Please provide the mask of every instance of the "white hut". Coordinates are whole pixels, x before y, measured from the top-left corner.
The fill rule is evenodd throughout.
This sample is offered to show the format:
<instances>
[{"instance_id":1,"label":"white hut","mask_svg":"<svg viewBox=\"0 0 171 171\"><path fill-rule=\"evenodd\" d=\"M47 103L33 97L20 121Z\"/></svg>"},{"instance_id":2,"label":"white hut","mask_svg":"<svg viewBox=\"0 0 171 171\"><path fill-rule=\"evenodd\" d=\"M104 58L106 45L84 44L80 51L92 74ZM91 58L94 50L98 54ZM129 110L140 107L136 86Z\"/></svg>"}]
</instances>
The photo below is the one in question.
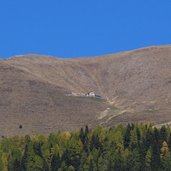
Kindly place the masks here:
<instances>
[{"instance_id":1,"label":"white hut","mask_svg":"<svg viewBox=\"0 0 171 171\"><path fill-rule=\"evenodd\" d=\"M88 93L87 92L86 96L91 97L96 97L96 96L95 92L92 91Z\"/></svg>"}]
</instances>

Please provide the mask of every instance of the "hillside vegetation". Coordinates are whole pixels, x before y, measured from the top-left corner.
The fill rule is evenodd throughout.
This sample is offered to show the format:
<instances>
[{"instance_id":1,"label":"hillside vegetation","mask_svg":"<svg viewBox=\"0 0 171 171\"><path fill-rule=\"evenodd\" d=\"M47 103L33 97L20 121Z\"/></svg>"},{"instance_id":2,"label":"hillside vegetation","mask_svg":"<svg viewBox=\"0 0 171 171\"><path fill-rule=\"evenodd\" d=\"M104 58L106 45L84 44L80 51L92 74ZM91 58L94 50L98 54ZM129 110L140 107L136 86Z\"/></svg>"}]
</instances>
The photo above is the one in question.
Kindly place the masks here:
<instances>
[{"instance_id":1,"label":"hillside vegetation","mask_svg":"<svg viewBox=\"0 0 171 171\"><path fill-rule=\"evenodd\" d=\"M48 136L39 135L30 137L30 136L21 137L17 136L12 138L2 138L0 141L0 170L3 171L72 171L142 171L146 170L149 171L169 171L171 167L171 131L170 127L166 127L164 126L159 129L155 128L150 125L145 125L141 124L137 125L132 124L125 127L119 124L117 127L110 129L105 129L101 127L97 127L90 131L88 127L83 128L79 131L71 133L69 132L63 132L53 133Z\"/></svg>"}]
</instances>

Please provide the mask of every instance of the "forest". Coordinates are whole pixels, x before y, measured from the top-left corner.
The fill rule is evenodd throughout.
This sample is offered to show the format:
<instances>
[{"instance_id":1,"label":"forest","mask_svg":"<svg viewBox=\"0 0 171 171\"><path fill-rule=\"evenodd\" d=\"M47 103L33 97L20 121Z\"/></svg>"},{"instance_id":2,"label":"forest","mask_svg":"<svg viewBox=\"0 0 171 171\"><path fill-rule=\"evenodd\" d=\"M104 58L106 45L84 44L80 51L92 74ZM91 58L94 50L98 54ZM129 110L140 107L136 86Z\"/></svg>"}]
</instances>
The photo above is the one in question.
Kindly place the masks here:
<instances>
[{"instance_id":1,"label":"forest","mask_svg":"<svg viewBox=\"0 0 171 171\"><path fill-rule=\"evenodd\" d=\"M128 124L127 126L119 125L112 128L105 128L98 126L93 129L89 129L87 125L86 127L74 132L62 132L52 133L47 136L42 135L6 137L1 137L0 142L0 170L3 171L140 171L171 171L171 128L168 126L163 126L160 128L153 127L152 124Z\"/></svg>"}]
</instances>

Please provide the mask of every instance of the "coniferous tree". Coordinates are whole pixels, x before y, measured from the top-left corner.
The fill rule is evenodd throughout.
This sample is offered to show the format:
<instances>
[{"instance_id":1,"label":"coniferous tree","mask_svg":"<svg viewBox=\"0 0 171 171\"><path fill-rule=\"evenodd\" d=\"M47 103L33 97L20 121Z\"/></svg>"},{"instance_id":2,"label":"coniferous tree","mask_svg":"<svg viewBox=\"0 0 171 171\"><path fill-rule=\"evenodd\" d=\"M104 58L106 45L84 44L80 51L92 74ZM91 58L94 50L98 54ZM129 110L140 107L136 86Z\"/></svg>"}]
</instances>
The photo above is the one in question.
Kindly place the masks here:
<instances>
[{"instance_id":1,"label":"coniferous tree","mask_svg":"<svg viewBox=\"0 0 171 171\"><path fill-rule=\"evenodd\" d=\"M136 149L134 149L131 154L131 155L129 159L129 170L133 171L137 171L140 170L141 166L140 155L138 150Z\"/></svg>"},{"instance_id":2,"label":"coniferous tree","mask_svg":"<svg viewBox=\"0 0 171 171\"><path fill-rule=\"evenodd\" d=\"M171 130L167 127L163 127L160 129L147 125L139 124L133 125L133 124L126 127L119 125L108 130L99 126L92 130L82 129L80 131L71 133L69 132L60 132L51 134L48 138L44 136L33 136L4 138L0 140L0 170L5 171L66 171L70 170L81 171L114 171L132 171L136 170L145 171L170 171L171 165Z\"/></svg>"},{"instance_id":3,"label":"coniferous tree","mask_svg":"<svg viewBox=\"0 0 171 171\"><path fill-rule=\"evenodd\" d=\"M153 144L151 144L152 148L152 169L157 170L155 171L159 170L160 162L160 151L159 136L159 132L157 128L154 128L153 139L154 143L153 141Z\"/></svg>"},{"instance_id":4,"label":"coniferous tree","mask_svg":"<svg viewBox=\"0 0 171 171\"><path fill-rule=\"evenodd\" d=\"M129 123L126 128L126 131L124 137L124 147L127 148L129 147L130 141L130 135L131 127Z\"/></svg>"},{"instance_id":5,"label":"coniferous tree","mask_svg":"<svg viewBox=\"0 0 171 171\"><path fill-rule=\"evenodd\" d=\"M145 166L144 167L145 171L151 171L151 162L152 158L151 149L149 149L146 154L145 159ZM142 169L143 171L143 168Z\"/></svg>"},{"instance_id":6,"label":"coniferous tree","mask_svg":"<svg viewBox=\"0 0 171 171\"><path fill-rule=\"evenodd\" d=\"M162 143L164 141L168 141L168 135L167 128L164 126L162 126L160 130L160 143Z\"/></svg>"},{"instance_id":7,"label":"coniferous tree","mask_svg":"<svg viewBox=\"0 0 171 171\"><path fill-rule=\"evenodd\" d=\"M168 144L170 152L171 150L171 134L170 132L169 137Z\"/></svg>"},{"instance_id":8,"label":"coniferous tree","mask_svg":"<svg viewBox=\"0 0 171 171\"><path fill-rule=\"evenodd\" d=\"M161 170L166 171L170 171L171 167L171 155L169 152L167 153L162 157L161 162Z\"/></svg>"},{"instance_id":9,"label":"coniferous tree","mask_svg":"<svg viewBox=\"0 0 171 171\"><path fill-rule=\"evenodd\" d=\"M22 171L21 164L20 160L16 159L15 158L13 165L13 171Z\"/></svg>"},{"instance_id":10,"label":"coniferous tree","mask_svg":"<svg viewBox=\"0 0 171 171\"><path fill-rule=\"evenodd\" d=\"M60 168L61 164L61 160L59 154L53 154L51 161L51 171L56 171Z\"/></svg>"}]
</instances>

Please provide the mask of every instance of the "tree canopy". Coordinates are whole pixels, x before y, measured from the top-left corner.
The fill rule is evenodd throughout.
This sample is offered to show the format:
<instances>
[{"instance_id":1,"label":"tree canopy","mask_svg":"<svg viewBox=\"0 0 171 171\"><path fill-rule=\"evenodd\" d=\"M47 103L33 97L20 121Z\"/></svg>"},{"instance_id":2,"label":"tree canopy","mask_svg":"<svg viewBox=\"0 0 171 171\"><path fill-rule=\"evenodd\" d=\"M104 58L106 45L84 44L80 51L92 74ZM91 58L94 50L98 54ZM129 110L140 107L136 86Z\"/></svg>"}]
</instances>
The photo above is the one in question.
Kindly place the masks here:
<instances>
[{"instance_id":1,"label":"tree canopy","mask_svg":"<svg viewBox=\"0 0 171 171\"><path fill-rule=\"evenodd\" d=\"M150 170L159 171L170 170L171 166L171 129L165 126L158 128L152 127L152 125L138 124L128 124L126 127L121 125L108 129L98 126L95 128L90 130L87 126L75 132L61 132L53 133L48 136L37 135L33 136L25 135L27 136L3 137L0 140L0 170L5 171L113 171L145 171L152 171Z\"/></svg>"}]
</instances>

